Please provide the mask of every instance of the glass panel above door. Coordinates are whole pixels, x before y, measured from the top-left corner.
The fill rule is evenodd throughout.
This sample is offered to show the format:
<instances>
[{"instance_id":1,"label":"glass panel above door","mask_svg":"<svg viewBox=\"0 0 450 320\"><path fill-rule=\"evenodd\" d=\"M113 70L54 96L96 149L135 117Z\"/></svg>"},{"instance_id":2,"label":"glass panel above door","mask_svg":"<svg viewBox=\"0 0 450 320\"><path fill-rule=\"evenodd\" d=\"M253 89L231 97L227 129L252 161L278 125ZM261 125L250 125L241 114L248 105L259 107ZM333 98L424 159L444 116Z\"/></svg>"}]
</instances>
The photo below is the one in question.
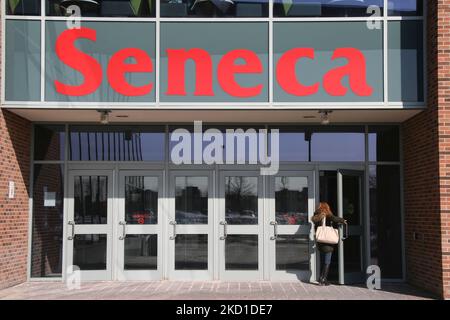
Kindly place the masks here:
<instances>
[{"instance_id":1,"label":"glass panel above door","mask_svg":"<svg viewBox=\"0 0 450 320\"><path fill-rule=\"evenodd\" d=\"M108 176L74 176L74 219L76 224L107 224Z\"/></svg>"},{"instance_id":2,"label":"glass panel above door","mask_svg":"<svg viewBox=\"0 0 450 320\"><path fill-rule=\"evenodd\" d=\"M183 177L179 176L175 178L175 219L178 224L208 224L208 177Z\"/></svg>"},{"instance_id":3,"label":"glass panel above door","mask_svg":"<svg viewBox=\"0 0 450 320\"><path fill-rule=\"evenodd\" d=\"M158 224L158 190L159 186L158 177L130 176L125 176L125 219L128 224Z\"/></svg>"},{"instance_id":4,"label":"glass panel above door","mask_svg":"<svg viewBox=\"0 0 450 320\"><path fill-rule=\"evenodd\" d=\"M238 176L234 177L225 177L225 218L228 224L253 225L258 223L258 177L247 177Z\"/></svg>"}]
</instances>

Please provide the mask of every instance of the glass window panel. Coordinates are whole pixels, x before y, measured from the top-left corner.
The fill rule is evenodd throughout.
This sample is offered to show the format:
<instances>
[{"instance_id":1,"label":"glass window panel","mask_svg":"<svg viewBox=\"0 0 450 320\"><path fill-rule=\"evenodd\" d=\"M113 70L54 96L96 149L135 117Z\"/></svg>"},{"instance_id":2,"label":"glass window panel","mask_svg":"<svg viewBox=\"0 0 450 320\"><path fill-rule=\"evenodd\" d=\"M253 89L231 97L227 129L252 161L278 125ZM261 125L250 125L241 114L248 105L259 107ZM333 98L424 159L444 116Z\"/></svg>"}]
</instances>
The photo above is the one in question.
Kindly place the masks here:
<instances>
[{"instance_id":1,"label":"glass window panel","mask_svg":"<svg viewBox=\"0 0 450 320\"><path fill-rule=\"evenodd\" d=\"M33 213L31 263L31 277L54 277L61 276L62 272L63 225L64 213L63 207L64 195L64 166L55 164L34 165L33 194Z\"/></svg>"},{"instance_id":2,"label":"glass window panel","mask_svg":"<svg viewBox=\"0 0 450 320\"><path fill-rule=\"evenodd\" d=\"M369 161L400 161L399 148L400 150L399 141L399 127L395 126L377 126L375 127L369 127L368 145L369 153Z\"/></svg>"},{"instance_id":3,"label":"glass window panel","mask_svg":"<svg viewBox=\"0 0 450 320\"><path fill-rule=\"evenodd\" d=\"M284 176L275 178L275 205L276 221L282 225L309 225L308 216L308 179L305 177L288 177Z\"/></svg>"},{"instance_id":4,"label":"glass window panel","mask_svg":"<svg viewBox=\"0 0 450 320\"><path fill-rule=\"evenodd\" d=\"M106 270L107 244L107 234L78 234L74 236L73 245L73 265L78 266L81 271L92 270Z\"/></svg>"},{"instance_id":5,"label":"glass window panel","mask_svg":"<svg viewBox=\"0 0 450 320\"><path fill-rule=\"evenodd\" d=\"M137 234L135 235L128 235L125 237L124 270L157 270L157 249L158 247L157 242L158 234Z\"/></svg>"},{"instance_id":6,"label":"glass window panel","mask_svg":"<svg viewBox=\"0 0 450 320\"><path fill-rule=\"evenodd\" d=\"M383 14L383 0L367 0L363 1L357 0L339 0L335 1L325 0L274 0L274 16L277 17L347 17L370 16L374 16L374 11L369 9L369 7L374 6L378 7L380 11L376 11L381 17Z\"/></svg>"},{"instance_id":7,"label":"glass window panel","mask_svg":"<svg viewBox=\"0 0 450 320\"><path fill-rule=\"evenodd\" d=\"M6 14L9 15L20 15L35 16L40 15L41 10L41 0L5 0L4 2L6 6Z\"/></svg>"},{"instance_id":8,"label":"glass window panel","mask_svg":"<svg viewBox=\"0 0 450 320\"><path fill-rule=\"evenodd\" d=\"M295 270L310 271L309 235L280 235L276 240L276 270Z\"/></svg>"},{"instance_id":9,"label":"glass window panel","mask_svg":"<svg viewBox=\"0 0 450 320\"><path fill-rule=\"evenodd\" d=\"M421 21L391 21L389 25L388 50L389 86L389 101L398 102L422 102L424 99L424 80L423 67L424 63L423 58L424 53L423 44L423 25Z\"/></svg>"},{"instance_id":10,"label":"glass window panel","mask_svg":"<svg viewBox=\"0 0 450 320\"><path fill-rule=\"evenodd\" d=\"M127 224L158 224L158 197L159 181L158 177L128 176L125 179L125 217Z\"/></svg>"},{"instance_id":11,"label":"glass window panel","mask_svg":"<svg viewBox=\"0 0 450 320\"><path fill-rule=\"evenodd\" d=\"M208 270L208 234L180 234L176 236L175 243L175 270Z\"/></svg>"},{"instance_id":12,"label":"glass window panel","mask_svg":"<svg viewBox=\"0 0 450 320\"><path fill-rule=\"evenodd\" d=\"M40 91L41 79L40 74L41 62L40 53L41 49L40 34L40 21L13 20L6 20L5 47L5 99L9 101L40 101Z\"/></svg>"},{"instance_id":13,"label":"glass window panel","mask_svg":"<svg viewBox=\"0 0 450 320\"><path fill-rule=\"evenodd\" d=\"M347 220L348 225L352 226L356 225L357 226L361 225L362 208L362 204L361 202L363 186L361 177L357 175L349 175L343 174L343 178L342 182L343 188L343 218Z\"/></svg>"},{"instance_id":14,"label":"glass window panel","mask_svg":"<svg viewBox=\"0 0 450 320\"><path fill-rule=\"evenodd\" d=\"M73 161L164 161L165 151L165 131L163 127L141 126L106 126L102 127L98 126L71 126L69 137L69 158Z\"/></svg>"},{"instance_id":15,"label":"glass window panel","mask_svg":"<svg viewBox=\"0 0 450 320\"><path fill-rule=\"evenodd\" d=\"M235 177L225 177L225 218L228 224L251 225L258 224L258 177L248 177L239 176Z\"/></svg>"},{"instance_id":16,"label":"glass window panel","mask_svg":"<svg viewBox=\"0 0 450 320\"><path fill-rule=\"evenodd\" d=\"M319 82L319 90L314 94L301 96L287 93L280 85L278 79L274 78L274 102L383 102L383 28L377 29L369 29L366 22L275 22L274 27L274 69L276 73L278 63L283 54L294 48L314 48L315 54L313 59L301 59L296 63L295 70L298 81L305 86L311 86ZM331 70L347 65L347 58L331 59L337 48L355 48L362 52L364 56L367 83L374 90L370 96L357 95L350 87L348 76L343 77L341 84L348 89L344 95L338 96L333 96L324 90L323 81L324 76Z\"/></svg>"},{"instance_id":17,"label":"glass window panel","mask_svg":"<svg viewBox=\"0 0 450 320\"><path fill-rule=\"evenodd\" d=\"M258 235L228 235L225 241L225 270L258 270Z\"/></svg>"},{"instance_id":18,"label":"glass window panel","mask_svg":"<svg viewBox=\"0 0 450 320\"><path fill-rule=\"evenodd\" d=\"M71 5L76 5L80 7L81 15L85 17L155 17L155 4L157 0L137 0L133 1L127 0L97 0L93 1L87 0L46 0L46 14L50 16L64 16L71 15L67 13L67 8Z\"/></svg>"},{"instance_id":19,"label":"glass window panel","mask_svg":"<svg viewBox=\"0 0 450 320\"><path fill-rule=\"evenodd\" d=\"M208 224L208 177L175 177L175 219L178 224Z\"/></svg>"},{"instance_id":20,"label":"glass window panel","mask_svg":"<svg viewBox=\"0 0 450 320\"><path fill-rule=\"evenodd\" d=\"M34 130L34 160L64 160L65 150L65 126L61 125L35 125Z\"/></svg>"},{"instance_id":21,"label":"glass window panel","mask_svg":"<svg viewBox=\"0 0 450 320\"><path fill-rule=\"evenodd\" d=\"M98 89L94 92L86 95L74 96L58 93L54 84L56 80L64 84L75 86L84 82L84 77L82 73L66 65L56 54L56 41L60 34L67 29L66 21L46 21L46 46L45 50L46 74L45 101L83 102L155 102L155 92L154 88L148 94L142 95L126 96L113 89L107 79L107 67L112 55L125 48L137 48L145 51L148 56L154 59L155 55L155 23L149 22L135 22L131 21L123 22L101 22L83 21L82 27L96 30L96 42L83 38L76 40L76 47L80 50L94 58L101 65L103 73L103 80ZM155 82L155 72L127 72L124 76L127 82L132 86L141 87ZM135 58L127 58L126 64L135 63Z\"/></svg>"},{"instance_id":22,"label":"glass window panel","mask_svg":"<svg viewBox=\"0 0 450 320\"><path fill-rule=\"evenodd\" d=\"M419 16L423 15L423 0L388 0L388 14L391 16Z\"/></svg>"},{"instance_id":23,"label":"glass window panel","mask_svg":"<svg viewBox=\"0 0 450 320\"><path fill-rule=\"evenodd\" d=\"M402 232L401 227L402 223L401 214L401 206L400 201L401 197L400 180L400 166L370 166L369 168L370 221L371 257L371 264L380 266L384 278L389 279L398 279L402 278L402 241L401 236Z\"/></svg>"},{"instance_id":24,"label":"glass window panel","mask_svg":"<svg viewBox=\"0 0 450 320\"><path fill-rule=\"evenodd\" d=\"M268 0L237 0L231 1L221 0L213 1L191 0L161 0L160 7L161 13L161 17L193 17L197 18L202 17L213 17L217 18L224 17L268 17Z\"/></svg>"},{"instance_id":25,"label":"glass window panel","mask_svg":"<svg viewBox=\"0 0 450 320\"><path fill-rule=\"evenodd\" d=\"M321 129L321 131L313 131L311 135L311 161L350 161L354 162L361 161L361 162L365 160L365 139L364 128L357 129L350 128L346 129L342 128L343 129L331 129L329 130Z\"/></svg>"},{"instance_id":26,"label":"glass window panel","mask_svg":"<svg viewBox=\"0 0 450 320\"><path fill-rule=\"evenodd\" d=\"M74 218L76 224L107 224L107 219L108 181L108 176L74 176Z\"/></svg>"},{"instance_id":27,"label":"glass window panel","mask_svg":"<svg viewBox=\"0 0 450 320\"><path fill-rule=\"evenodd\" d=\"M270 127L269 132L273 129L279 129L279 160L282 161L288 162L292 161L305 162L309 161L309 144L308 137L305 132L297 129L290 129L284 128ZM269 136L269 156L271 153L271 146L270 133Z\"/></svg>"},{"instance_id":28,"label":"glass window panel","mask_svg":"<svg viewBox=\"0 0 450 320\"><path fill-rule=\"evenodd\" d=\"M344 249L344 269L346 273L359 272L363 271L362 259L361 250L361 236L350 236L345 240ZM383 276L384 278L384 273Z\"/></svg>"},{"instance_id":29,"label":"glass window panel","mask_svg":"<svg viewBox=\"0 0 450 320\"><path fill-rule=\"evenodd\" d=\"M320 171L319 176L319 182L320 194L319 198L321 202L327 202L330 207L332 212L337 215L338 206L337 201L337 171Z\"/></svg>"},{"instance_id":30,"label":"glass window panel","mask_svg":"<svg viewBox=\"0 0 450 320\"><path fill-rule=\"evenodd\" d=\"M235 22L231 23L225 22L187 22L161 22L161 54L160 68L161 102L268 102L268 24L263 22ZM212 73L212 88L214 95L195 95L196 85L196 66L209 61L204 59L197 59L201 62L196 62L189 58L184 67L185 75L185 95L178 94L168 95L168 55L167 50L175 48L183 48L187 50L194 48L203 49L211 56L212 68L205 68ZM217 79L217 72L218 64L225 54L235 49L243 49L253 51L258 57L261 63L263 72L259 73L238 73L233 77L237 83L244 87L255 87L262 84L262 89L260 94L247 97L233 96L222 88ZM241 58L237 60L236 65L243 63Z\"/></svg>"}]
</instances>

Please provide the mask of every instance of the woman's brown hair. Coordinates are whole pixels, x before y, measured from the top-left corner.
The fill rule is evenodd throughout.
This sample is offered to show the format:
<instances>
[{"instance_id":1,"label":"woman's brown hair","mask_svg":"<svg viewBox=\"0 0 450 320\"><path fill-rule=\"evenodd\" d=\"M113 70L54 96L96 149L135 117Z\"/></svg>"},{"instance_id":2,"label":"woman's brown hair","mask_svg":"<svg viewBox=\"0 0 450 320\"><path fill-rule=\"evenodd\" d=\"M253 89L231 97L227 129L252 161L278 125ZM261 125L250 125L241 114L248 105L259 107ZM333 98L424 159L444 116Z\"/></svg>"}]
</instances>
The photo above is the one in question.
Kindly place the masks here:
<instances>
[{"instance_id":1,"label":"woman's brown hair","mask_svg":"<svg viewBox=\"0 0 450 320\"><path fill-rule=\"evenodd\" d=\"M323 216L323 215L327 216L327 217L332 215L332 212L328 203L326 202L320 202L319 205L316 210L315 214Z\"/></svg>"}]
</instances>

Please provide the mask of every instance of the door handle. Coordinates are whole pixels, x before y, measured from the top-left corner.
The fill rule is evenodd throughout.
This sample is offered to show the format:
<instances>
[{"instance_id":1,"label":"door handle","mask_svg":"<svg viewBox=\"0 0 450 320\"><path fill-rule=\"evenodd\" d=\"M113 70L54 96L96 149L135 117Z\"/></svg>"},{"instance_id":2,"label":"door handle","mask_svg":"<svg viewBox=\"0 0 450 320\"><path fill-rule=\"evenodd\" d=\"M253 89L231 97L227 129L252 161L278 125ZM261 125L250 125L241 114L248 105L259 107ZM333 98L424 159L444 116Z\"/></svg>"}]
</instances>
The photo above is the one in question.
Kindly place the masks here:
<instances>
[{"instance_id":1,"label":"door handle","mask_svg":"<svg viewBox=\"0 0 450 320\"><path fill-rule=\"evenodd\" d=\"M177 235L176 231L176 227L177 223L174 219L174 221L170 221L169 224L173 226L173 234L174 235L170 236L170 240L175 240Z\"/></svg>"},{"instance_id":2,"label":"door handle","mask_svg":"<svg viewBox=\"0 0 450 320\"><path fill-rule=\"evenodd\" d=\"M74 221L68 221L68 225L71 226L71 234L72 235L68 236L68 240L73 240L74 238L75 232L74 227L75 229L75 225Z\"/></svg>"},{"instance_id":3,"label":"door handle","mask_svg":"<svg viewBox=\"0 0 450 320\"><path fill-rule=\"evenodd\" d=\"M343 233L342 240L346 240L348 237L348 226L347 224L343 224L343 229L344 229Z\"/></svg>"},{"instance_id":4,"label":"door handle","mask_svg":"<svg viewBox=\"0 0 450 320\"><path fill-rule=\"evenodd\" d=\"M270 225L272 225L274 229L274 235L269 238L272 240L277 240L278 236L278 223L276 221L272 221L271 220Z\"/></svg>"},{"instance_id":5,"label":"door handle","mask_svg":"<svg viewBox=\"0 0 450 320\"><path fill-rule=\"evenodd\" d=\"M120 225L122 226L122 234L119 238L119 240L124 240L126 236L126 223L127 225L126 221L120 221L119 224Z\"/></svg>"},{"instance_id":6,"label":"door handle","mask_svg":"<svg viewBox=\"0 0 450 320\"><path fill-rule=\"evenodd\" d=\"M227 223L226 221L222 221L221 220L220 225L223 225L223 236L220 237L220 240L225 240L227 237Z\"/></svg>"}]
</instances>

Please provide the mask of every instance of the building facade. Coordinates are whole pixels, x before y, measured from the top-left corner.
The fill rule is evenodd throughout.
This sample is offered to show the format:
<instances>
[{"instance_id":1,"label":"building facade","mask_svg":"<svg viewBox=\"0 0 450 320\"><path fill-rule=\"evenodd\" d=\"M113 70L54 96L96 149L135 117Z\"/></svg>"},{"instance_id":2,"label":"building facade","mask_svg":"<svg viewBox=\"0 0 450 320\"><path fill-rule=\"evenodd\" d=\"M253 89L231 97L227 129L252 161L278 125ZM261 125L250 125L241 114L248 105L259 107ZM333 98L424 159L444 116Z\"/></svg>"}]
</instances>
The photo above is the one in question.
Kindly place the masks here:
<instances>
[{"instance_id":1,"label":"building facade","mask_svg":"<svg viewBox=\"0 0 450 320\"><path fill-rule=\"evenodd\" d=\"M448 299L450 295L448 168L447 115L450 50L448 40L450 1L391 0L349 1L266 0L250 1L158 1L10 0L2 2L0 157L0 289L25 281L68 280L79 274L82 280L156 280L160 279L207 280L284 280L315 281L321 265L310 220L318 203L326 200L336 214L348 220L348 228L340 227L341 241L332 261L333 280L342 284L366 282L369 267L377 267L383 281L405 281Z\"/></svg>"}]
</instances>

